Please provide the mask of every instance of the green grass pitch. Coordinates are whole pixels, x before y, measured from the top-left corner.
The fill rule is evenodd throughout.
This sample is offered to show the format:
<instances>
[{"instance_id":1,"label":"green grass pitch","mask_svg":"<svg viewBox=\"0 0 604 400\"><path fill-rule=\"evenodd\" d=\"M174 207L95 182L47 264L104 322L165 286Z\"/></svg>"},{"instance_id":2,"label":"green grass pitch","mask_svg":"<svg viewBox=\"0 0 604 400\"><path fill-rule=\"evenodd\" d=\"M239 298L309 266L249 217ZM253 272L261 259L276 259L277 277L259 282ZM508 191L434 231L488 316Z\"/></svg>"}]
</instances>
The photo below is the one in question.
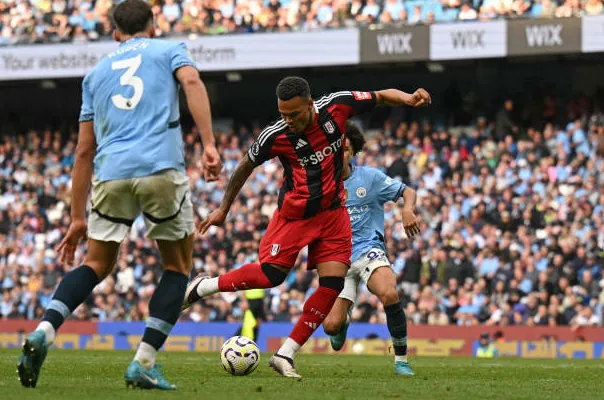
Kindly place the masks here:
<instances>
[{"instance_id":1,"label":"green grass pitch","mask_svg":"<svg viewBox=\"0 0 604 400\"><path fill-rule=\"evenodd\" d=\"M454 399L573 399L601 399L604 394L604 363L600 360L547 360L504 358L494 359L413 357L411 363L416 372L415 377L401 377L393 375L393 357L337 355L301 355L297 357L297 369L304 379L297 381L278 376L267 366L268 354L262 354L259 368L248 377L232 377L222 370L217 353L160 353L158 361L163 365L166 378L179 387L176 392L147 391L126 389L122 376L134 353L122 351L88 351L50 350L36 389L22 388L15 373L19 351L15 349L0 349L0 399L80 399L204 399L208 400L269 399L287 400L302 399Z\"/></svg>"}]
</instances>

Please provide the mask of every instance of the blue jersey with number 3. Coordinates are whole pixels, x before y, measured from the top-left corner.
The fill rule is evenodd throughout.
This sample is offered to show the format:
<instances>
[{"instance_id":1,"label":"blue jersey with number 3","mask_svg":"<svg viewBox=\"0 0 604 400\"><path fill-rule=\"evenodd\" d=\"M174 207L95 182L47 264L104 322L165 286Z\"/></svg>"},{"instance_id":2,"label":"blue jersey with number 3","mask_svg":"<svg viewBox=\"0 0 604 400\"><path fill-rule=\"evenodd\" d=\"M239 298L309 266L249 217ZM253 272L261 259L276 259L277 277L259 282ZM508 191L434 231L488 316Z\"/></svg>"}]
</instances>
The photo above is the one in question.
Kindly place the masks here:
<instances>
[{"instance_id":1,"label":"blue jersey with number 3","mask_svg":"<svg viewBox=\"0 0 604 400\"><path fill-rule=\"evenodd\" d=\"M178 68L188 65L195 66L183 43L144 38L133 38L120 44L118 48L100 61L86 76L82 84L82 104L79 121L93 121L97 147L94 168L95 178L101 181L147 176L165 169L176 169L184 172L184 147L180 125L178 94L179 86L173 74Z\"/></svg>"},{"instance_id":2,"label":"blue jersey with number 3","mask_svg":"<svg viewBox=\"0 0 604 400\"><path fill-rule=\"evenodd\" d=\"M402 182L392 179L377 169L368 167L353 167L352 173L344 182L346 193L346 205L350 217L352 232L352 242L353 246L351 263L373 248L378 248L385 251L384 232L384 204L389 201L397 201L401 196L405 186Z\"/></svg>"}]
</instances>

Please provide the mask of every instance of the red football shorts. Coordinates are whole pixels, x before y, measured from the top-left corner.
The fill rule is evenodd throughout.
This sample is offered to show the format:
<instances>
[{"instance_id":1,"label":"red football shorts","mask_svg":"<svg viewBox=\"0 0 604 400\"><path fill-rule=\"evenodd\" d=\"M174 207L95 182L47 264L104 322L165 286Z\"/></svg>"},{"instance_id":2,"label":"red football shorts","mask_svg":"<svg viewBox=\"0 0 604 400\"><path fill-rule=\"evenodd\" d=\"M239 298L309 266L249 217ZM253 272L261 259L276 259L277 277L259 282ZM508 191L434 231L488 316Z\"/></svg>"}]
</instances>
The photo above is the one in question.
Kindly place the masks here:
<instances>
[{"instance_id":1,"label":"red football shorts","mask_svg":"<svg viewBox=\"0 0 604 400\"><path fill-rule=\"evenodd\" d=\"M301 249L308 245L308 269L314 269L317 264L329 261L338 261L350 266L352 246L352 236L349 216L345 207L334 210L323 211L311 218L299 220L292 220L281 217L279 210L276 210L261 241L259 251L260 263L268 263L286 267L293 267Z\"/></svg>"}]
</instances>

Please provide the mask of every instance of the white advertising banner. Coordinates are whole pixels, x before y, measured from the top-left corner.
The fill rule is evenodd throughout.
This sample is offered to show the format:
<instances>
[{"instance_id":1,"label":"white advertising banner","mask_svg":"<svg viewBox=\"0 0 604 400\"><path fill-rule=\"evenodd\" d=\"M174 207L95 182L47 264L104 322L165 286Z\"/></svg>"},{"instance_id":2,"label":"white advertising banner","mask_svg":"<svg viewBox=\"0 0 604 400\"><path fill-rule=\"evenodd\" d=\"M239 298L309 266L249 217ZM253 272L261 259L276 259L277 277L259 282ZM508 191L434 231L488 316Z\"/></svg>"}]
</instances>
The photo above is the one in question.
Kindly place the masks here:
<instances>
[{"instance_id":1,"label":"white advertising banner","mask_svg":"<svg viewBox=\"0 0 604 400\"><path fill-rule=\"evenodd\" d=\"M507 48L506 41L507 25L505 21L494 21L492 22L470 22L446 24L435 24L430 27L430 60L447 60L506 57Z\"/></svg>"},{"instance_id":2,"label":"white advertising banner","mask_svg":"<svg viewBox=\"0 0 604 400\"><path fill-rule=\"evenodd\" d=\"M204 36L194 40L184 40L201 71L229 71L259 69L342 65L359 64L359 33L357 29L346 29L303 33L262 33L242 35ZM0 48L0 80L37 79L51 78L82 77L97 64L102 57L117 47L115 41L80 45L70 44L17 46Z\"/></svg>"},{"instance_id":3,"label":"white advertising banner","mask_svg":"<svg viewBox=\"0 0 604 400\"><path fill-rule=\"evenodd\" d=\"M74 45L70 44L17 46L0 48L0 80L32 79L69 77L79 77L83 76L98 63L102 56L116 49L116 43L110 42L104 42L85 45Z\"/></svg>"},{"instance_id":4,"label":"white advertising banner","mask_svg":"<svg viewBox=\"0 0 604 400\"><path fill-rule=\"evenodd\" d=\"M582 52L588 53L593 52L604 52L604 15L597 15L593 16L586 16L582 18Z\"/></svg>"}]
</instances>

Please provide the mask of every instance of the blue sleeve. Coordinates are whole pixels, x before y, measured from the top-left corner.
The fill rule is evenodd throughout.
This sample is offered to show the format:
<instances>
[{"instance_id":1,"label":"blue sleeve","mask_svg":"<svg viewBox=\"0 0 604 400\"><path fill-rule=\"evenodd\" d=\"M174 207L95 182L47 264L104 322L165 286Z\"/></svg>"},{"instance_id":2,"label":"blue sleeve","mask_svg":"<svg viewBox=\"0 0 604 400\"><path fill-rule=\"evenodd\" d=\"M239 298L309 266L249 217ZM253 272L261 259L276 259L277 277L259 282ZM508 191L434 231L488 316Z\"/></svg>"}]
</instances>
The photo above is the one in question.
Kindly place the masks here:
<instances>
[{"instance_id":1,"label":"blue sleeve","mask_svg":"<svg viewBox=\"0 0 604 400\"><path fill-rule=\"evenodd\" d=\"M374 177L373 190L377 192L378 198L380 202L385 203L389 201L397 201L401 196L406 185L399 181L391 178L379 170L375 170Z\"/></svg>"},{"instance_id":2,"label":"blue sleeve","mask_svg":"<svg viewBox=\"0 0 604 400\"><path fill-rule=\"evenodd\" d=\"M94 117L93 100L92 93L89 86L90 84L90 77L88 74L84 79L82 85L82 104L79 118L79 122L91 121Z\"/></svg>"},{"instance_id":3,"label":"blue sleeve","mask_svg":"<svg viewBox=\"0 0 604 400\"><path fill-rule=\"evenodd\" d=\"M171 48L170 53L170 66L173 73L178 69L184 66L192 66L196 68L196 64L193 60L191 55L186 46L185 43L182 42Z\"/></svg>"}]
</instances>

